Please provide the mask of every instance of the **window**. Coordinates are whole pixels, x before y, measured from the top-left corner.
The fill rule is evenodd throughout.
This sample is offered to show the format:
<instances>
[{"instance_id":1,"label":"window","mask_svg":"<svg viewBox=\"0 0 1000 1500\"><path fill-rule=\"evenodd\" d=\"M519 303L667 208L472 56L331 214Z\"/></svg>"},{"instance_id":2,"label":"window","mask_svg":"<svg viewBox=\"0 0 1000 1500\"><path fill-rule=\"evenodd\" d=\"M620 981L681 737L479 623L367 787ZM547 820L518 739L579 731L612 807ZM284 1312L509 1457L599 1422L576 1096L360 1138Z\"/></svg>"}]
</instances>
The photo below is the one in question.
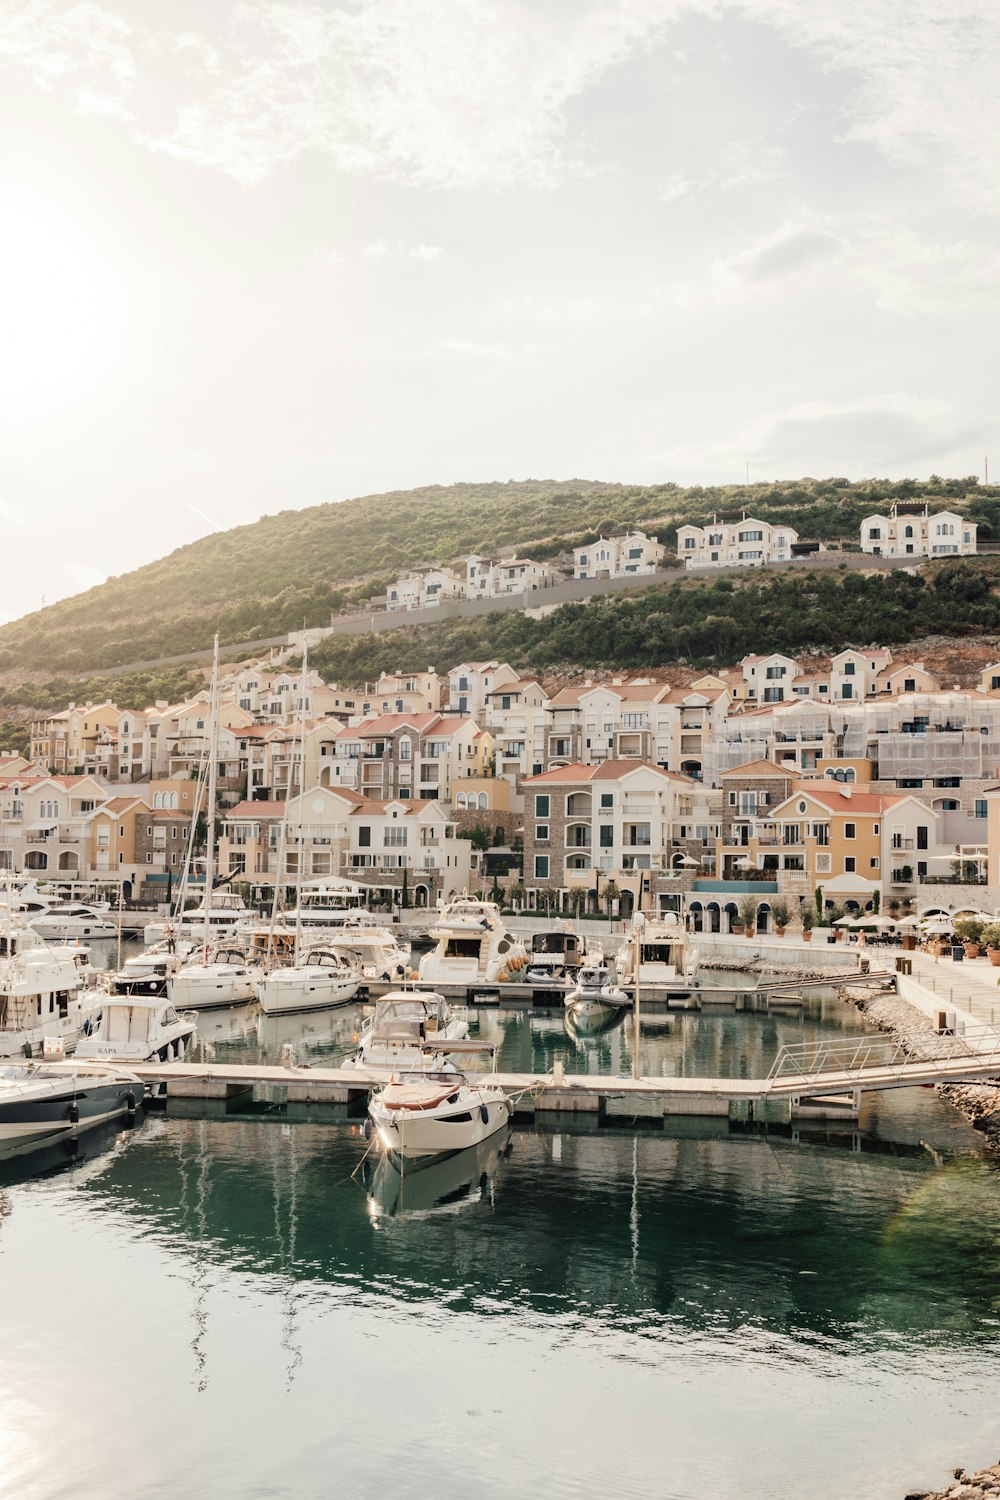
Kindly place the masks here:
<instances>
[{"instance_id":1,"label":"window","mask_svg":"<svg viewBox=\"0 0 1000 1500\"><path fill-rule=\"evenodd\" d=\"M927 825L918 825L916 829L916 846L918 850L927 850L929 846L928 829Z\"/></svg>"},{"instance_id":2,"label":"window","mask_svg":"<svg viewBox=\"0 0 1000 1500\"><path fill-rule=\"evenodd\" d=\"M549 856L545 855L536 855L534 861L534 876L536 880L547 880L549 876Z\"/></svg>"},{"instance_id":3,"label":"window","mask_svg":"<svg viewBox=\"0 0 1000 1500\"><path fill-rule=\"evenodd\" d=\"M844 666L844 676L851 676L855 675L855 663L852 661L847 661Z\"/></svg>"},{"instance_id":4,"label":"window","mask_svg":"<svg viewBox=\"0 0 1000 1500\"><path fill-rule=\"evenodd\" d=\"M357 831L358 835L358 847L365 848L371 847L371 826L360 826Z\"/></svg>"},{"instance_id":5,"label":"window","mask_svg":"<svg viewBox=\"0 0 1000 1500\"><path fill-rule=\"evenodd\" d=\"M842 684L842 698L846 700L853 698L853 685L849 683Z\"/></svg>"},{"instance_id":6,"label":"window","mask_svg":"<svg viewBox=\"0 0 1000 1500\"><path fill-rule=\"evenodd\" d=\"M848 839L854 839L856 836L856 824L848 822L850 823L845 823L844 830L844 836Z\"/></svg>"},{"instance_id":7,"label":"window","mask_svg":"<svg viewBox=\"0 0 1000 1500\"><path fill-rule=\"evenodd\" d=\"M410 739L404 736L400 741L399 747L400 761L410 761L412 757L412 743Z\"/></svg>"},{"instance_id":8,"label":"window","mask_svg":"<svg viewBox=\"0 0 1000 1500\"><path fill-rule=\"evenodd\" d=\"M877 856L872 858L870 862L871 868L877 870L880 866L880 860Z\"/></svg>"},{"instance_id":9,"label":"window","mask_svg":"<svg viewBox=\"0 0 1000 1500\"><path fill-rule=\"evenodd\" d=\"M614 793L602 792L600 798L600 807L603 809L613 808L614 802Z\"/></svg>"},{"instance_id":10,"label":"window","mask_svg":"<svg viewBox=\"0 0 1000 1500\"><path fill-rule=\"evenodd\" d=\"M763 541L763 532L760 530L747 530L739 532L738 539L739 543Z\"/></svg>"},{"instance_id":11,"label":"window","mask_svg":"<svg viewBox=\"0 0 1000 1500\"><path fill-rule=\"evenodd\" d=\"M603 848L611 848L614 844L614 829L613 825L605 825L599 825L599 845Z\"/></svg>"},{"instance_id":12,"label":"window","mask_svg":"<svg viewBox=\"0 0 1000 1500\"><path fill-rule=\"evenodd\" d=\"M383 848L405 847L407 843L407 829L404 825L386 827L383 831Z\"/></svg>"},{"instance_id":13,"label":"window","mask_svg":"<svg viewBox=\"0 0 1000 1500\"><path fill-rule=\"evenodd\" d=\"M535 794L535 814L536 818L547 818L550 813L550 798L548 794Z\"/></svg>"},{"instance_id":14,"label":"window","mask_svg":"<svg viewBox=\"0 0 1000 1500\"><path fill-rule=\"evenodd\" d=\"M986 798L975 799L974 810L974 816L978 819L985 819L987 815L988 806Z\"/></svg>"},{"instance_id":15,"label":"window","mask_svg":"<svg viewBox=\"0 0 1000 1500\"><path fill-rule=\"evenodd\" d=\"M540 823L535 825L535 837L536 841L547 841L550 836L549 824Z\"/></svg>"},{"instance_id":16,"label":"window","mask_svg":"<svg viewBox=\"0 0 1000 1500\"><path fill-rule=\"evenodd\" d=\"M845 857L845 873L856 873L856 858L852 856Z\"/></svg>"}]
</instances>

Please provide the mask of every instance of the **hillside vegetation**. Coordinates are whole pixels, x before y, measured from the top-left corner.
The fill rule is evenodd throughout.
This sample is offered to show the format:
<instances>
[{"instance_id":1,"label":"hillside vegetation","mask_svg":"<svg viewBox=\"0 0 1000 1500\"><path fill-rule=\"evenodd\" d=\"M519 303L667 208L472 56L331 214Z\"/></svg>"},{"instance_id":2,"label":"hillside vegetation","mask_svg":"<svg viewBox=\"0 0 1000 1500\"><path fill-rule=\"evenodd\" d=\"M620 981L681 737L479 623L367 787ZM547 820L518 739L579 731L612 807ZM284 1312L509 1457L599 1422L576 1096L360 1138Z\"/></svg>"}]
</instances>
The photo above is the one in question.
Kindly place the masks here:
<instances>
[{"instance_id":1,"label":"hillside vegetation","mask_svg":"<svg viewBox=\"0 0 1000 1500\"><path fill-rule=\"evenodd\" d=\"M683 521L738 517L745 506L763 518L793 524L804 538L855 540L861 516L896 499L942 498L980 523L982 538L1000 537L1000 488L982 489L974 478L931 480L926 483L830 480L706 488L665 484L642 487L581 481L532 481L426 487L285 512L184 546L163 559L0 628L0 670L75 674L207 648L216 629L227 644L327 623L330 614L374 595L400 571L421 563L449 562L473 550L493 555L516 548L537 557L552 557L575 543L633 522L646 522L668 544ZM598 628L601 610L587 614L588 628Z\"/></svg>"},{"instance_id":2,"label":"hillside vegetation","mask_svg":"<svg viewBox=\"0 0 1000 1500\"><path fill-rule=\"evenodd\" d=\"M923 636L973 637L1000 632L1000 558L950 559L918 572L861 573L845 570L770 575L752 573L705 582L683 579L622 595L601 595L587 604L567 604L540 620L516 611L375 635L327 638L309 660L329 678L351 683L374 679L381 670L417 670L432 665L441 673L465 660L498 658L521 670L546 671L565 666L643 668L680 664L701 668L734 664L746 653L826 651L873 643L898 647Z\"/></svg>"}]
</instances>

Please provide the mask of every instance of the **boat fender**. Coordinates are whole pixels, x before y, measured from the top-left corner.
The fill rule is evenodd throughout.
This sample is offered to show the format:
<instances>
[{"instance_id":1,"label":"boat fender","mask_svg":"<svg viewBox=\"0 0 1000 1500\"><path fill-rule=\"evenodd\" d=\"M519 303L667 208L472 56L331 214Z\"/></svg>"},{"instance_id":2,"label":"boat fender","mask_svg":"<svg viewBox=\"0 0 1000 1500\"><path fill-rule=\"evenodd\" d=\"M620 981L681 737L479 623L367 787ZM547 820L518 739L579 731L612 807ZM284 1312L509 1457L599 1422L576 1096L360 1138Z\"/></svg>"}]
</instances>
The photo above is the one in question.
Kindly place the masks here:
<instances>
[{"instance_id":1,"label":"boat fender","mask_svg":"<svg viewBox=\"0 0 1000 1500\"><path fill-rule=\"evenodd\" d=\"M489 1124L489 1111L487 1106L481 1104L480 1109L480 1114L482 1122L485 1124Z\"/></svg>"},{"instance_id":2,"label":"boat fender","mask_svg":"<svg viewBox=\"0 0 1000 1500\"><path fill-rule=\"evenodd\" d=\"M363 1133L364 1139L369 1140L372 1134L372 1124L371 1120L366 1118L363 1124Z\"/></svg>"},{"instance_id":3,"label":"boat fender","mask_svg":"<svg viewBox=\"0 0 1000 1500\"><path fill-rule=\"evenodd\" d=\"M352 1033L352 1043L357 1044L359 1040L358 1034L356 1031Z\"/></svg>"},{"instance_id":4,"label":"boat fender","mask_svg":"<svg viewBox=\"0 0 1000 1500\"><path fill-rule=\"evenodd\" d=\"M74 1125L79 1122L79 1108L75 1101L68 1107L68 1115L69 1123Z\"/></svg>"},{"instance_id":5,"label":"boat fender","mask_svg":"<svg viewBox=\"0 0 1000 1500\"><path fill-rule=\"evenodd\" d=\"M128 1112L134 1114L136 1110L136 1101L134 1093L130 1091L125 1095L125 1102Z\"/></svg>"},{"instance_id":6,"label":"boat fender","mask_svg":"<svg viewBox=\"0 0 1000 1500\"><path fill-rule=\"evenodd\" d=\"M23 1053L25 1057L30 1059L32 1055L32 1045L30 1041L26 1041L23 1045Z\"/></svg>"},{"instance_id":7,"label":"boat fender","mask_svg":"<svg viewBox=\"0 0 1000 1500\"><path fill-rule=\"evenodd\" d=\"M514 1114L514 1106L513 1101L509 1099L505 1099L504 1103L507 1111L508 1119L512 1119Z\"/></svg>"}]
</instances>

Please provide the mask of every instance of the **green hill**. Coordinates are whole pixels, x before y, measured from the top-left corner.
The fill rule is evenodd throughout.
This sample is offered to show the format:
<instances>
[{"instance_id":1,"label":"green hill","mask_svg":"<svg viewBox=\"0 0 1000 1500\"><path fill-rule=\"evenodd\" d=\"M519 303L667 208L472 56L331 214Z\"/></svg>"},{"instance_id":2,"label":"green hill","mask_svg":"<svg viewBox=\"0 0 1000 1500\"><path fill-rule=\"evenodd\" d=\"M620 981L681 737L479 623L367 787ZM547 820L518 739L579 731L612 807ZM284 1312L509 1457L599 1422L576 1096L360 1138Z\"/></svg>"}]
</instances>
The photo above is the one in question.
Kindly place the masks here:
<instances>
[{"instance_id":1,"label":"green hill","mask_svg":"<svg viewBox=\"0 0 1000 1500\"><path fill-rule=\"evenodd\" d=\"M301 626L326 624L330 614L377 593L397 572L420 563L452 561L473 550L490 555L516 548L538 557L551 557L577 542L632 522L646 523L667 543L683 521L738 517L745 506L762 518L792 523L804 538L855 540L862 515L897 499L944 499L979 522L982 538L1000 537L1000 488L982 489L973 477L923 483L807 479L766 485L684 489L669 483L644 487L581 481L528 481L427 487L289 511L186 545L160 560L0 628L0 668L12 683L19 673L67 676L207 648L216 629L225 644L275 635ZM467 627L469 638L481 639L483 626ZM365 647L344 647L340 655L362 654ZM599 617L588 613L588 633ZM519 616L506 628L517 632Z\"/></svg>"}]
</instances>

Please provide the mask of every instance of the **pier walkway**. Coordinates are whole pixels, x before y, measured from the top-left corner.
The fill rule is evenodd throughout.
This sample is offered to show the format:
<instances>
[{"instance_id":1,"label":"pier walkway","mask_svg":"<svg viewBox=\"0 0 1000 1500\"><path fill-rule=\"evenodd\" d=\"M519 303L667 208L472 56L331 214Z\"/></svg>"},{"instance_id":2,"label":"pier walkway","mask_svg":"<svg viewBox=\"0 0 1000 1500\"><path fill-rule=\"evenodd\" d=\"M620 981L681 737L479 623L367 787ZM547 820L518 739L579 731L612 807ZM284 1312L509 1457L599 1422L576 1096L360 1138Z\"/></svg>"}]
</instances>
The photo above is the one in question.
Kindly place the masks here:
<instances>
[{"instance_id":1,"label":"pier walkway","mask_svg":"<svg viewBox=\"0 0 1000 1500\"><path fill-rule=\"evenodd\" d=\"M632 1077L563 1073L559 1067L550 1074L502 1073L496 1076L500 1086L517 1099L520 1113L576 1111L625 1115L734 1114L734 1107L781 1102L815 1113L825 1099L833 1116L857 1111L862 1093L947 1082L969 1082L1000 1076L1000 1032L988 1026L967 1026L960 1035L929 1035L916 1051L911 1040L908 1052L893 1038L882 1035L832 1042L812 1042L782 1047L766 1079L659 1076ZM371 1089L385 1082L384 1076L358 1068L174 1062L138 1065L133 1071L152 1086L166 1085L168 1099L234 1099L258 1087L283 1089L289 1103L363 1104Z\"/></svg>"}]
</instances>

